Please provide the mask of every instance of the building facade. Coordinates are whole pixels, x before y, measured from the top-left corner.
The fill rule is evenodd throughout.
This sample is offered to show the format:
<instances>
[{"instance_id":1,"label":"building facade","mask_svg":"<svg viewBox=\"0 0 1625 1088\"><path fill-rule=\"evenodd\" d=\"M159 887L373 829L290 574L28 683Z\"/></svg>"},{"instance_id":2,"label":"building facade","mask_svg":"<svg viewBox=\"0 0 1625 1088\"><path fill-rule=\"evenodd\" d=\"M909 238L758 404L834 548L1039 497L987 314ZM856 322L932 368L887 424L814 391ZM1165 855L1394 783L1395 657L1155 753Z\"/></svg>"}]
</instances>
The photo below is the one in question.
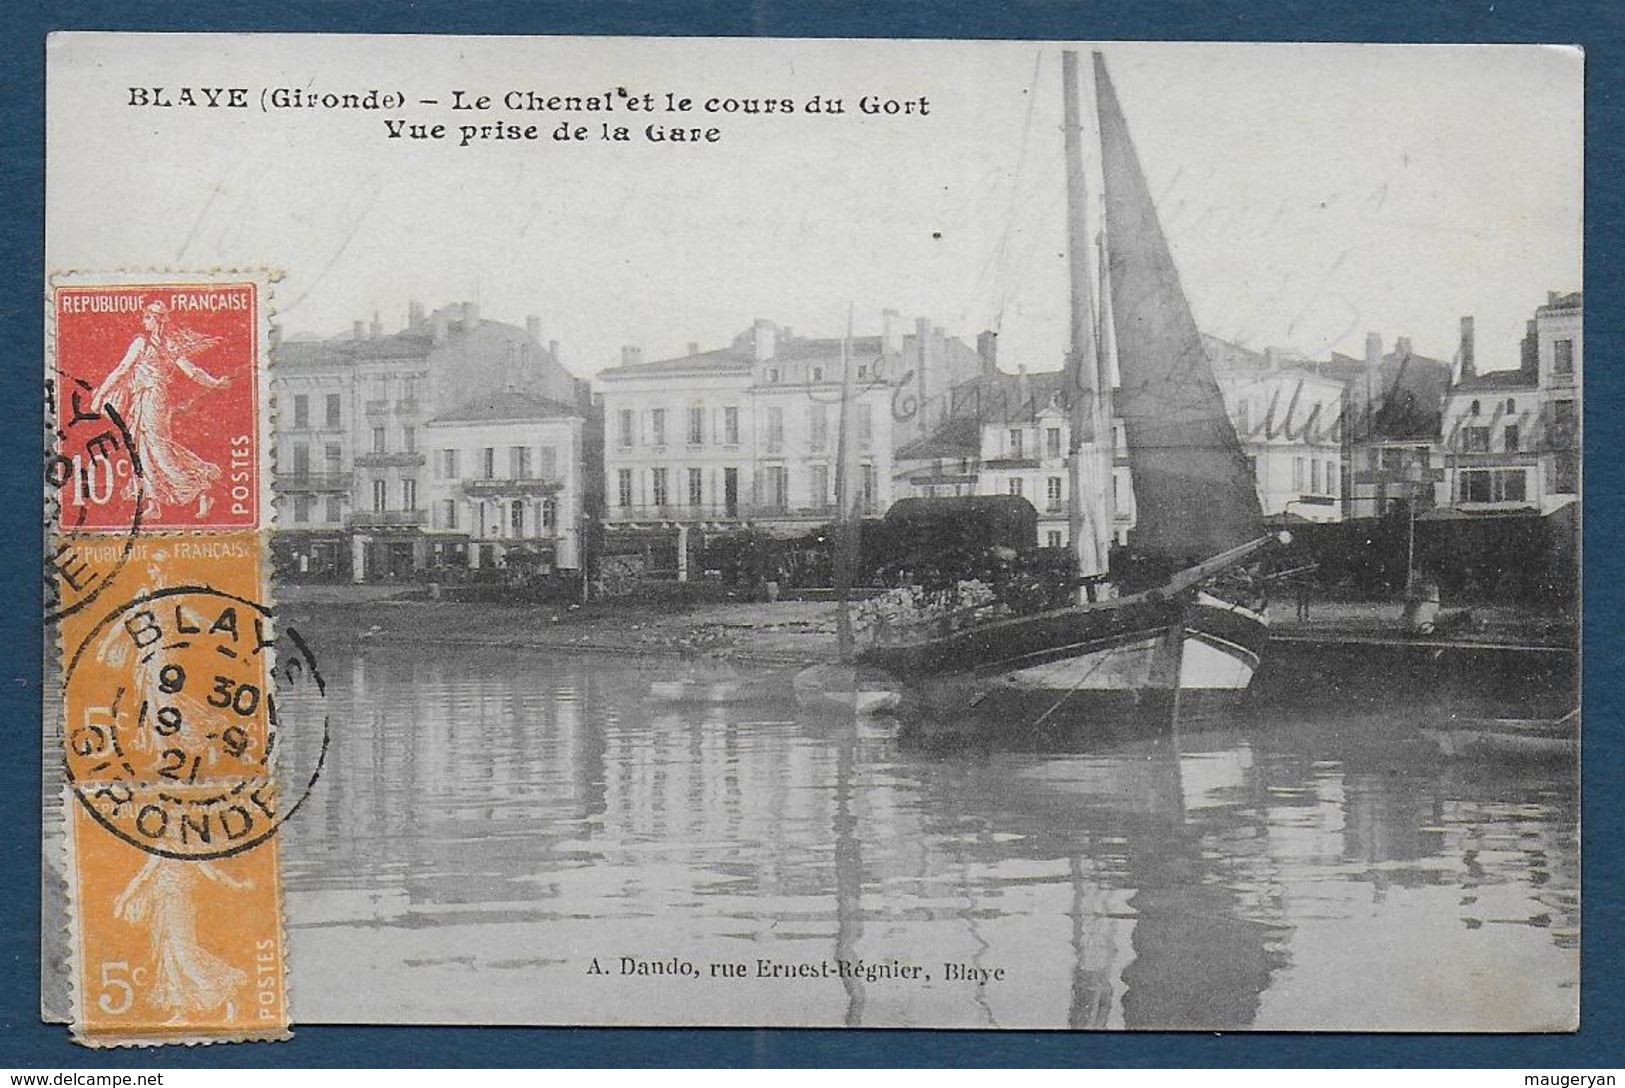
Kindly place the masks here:
<instances>
[{"instance_id":1,"label":"building facade","mask_svg":"<svg viewBox=\"0 0 1625 1088\"><path fill-rule=\"evenodd\" d=\"M437 415L427 426L429 470L427 541L429 566L476 569L526 563L541 573L579 571L582 563L584 416L576 406L512 392L475 399Z\"/></svg>"},{"instance_id":2,"label":"building facade","mask_svg":"<svg viewBox=\"0 0 1625 1088\"><path fill-rule=\"evenodd\" d=\"M1477 373L1471 349L1464 352L1460 374L1446 396L1442 429L1448 499L1451 509L1463 514L1549 513L1578 500L1580 486L1583 350L1583 302L1581 293L1553 293L1528 323L1518 368Z\"/></svg>"},{"instance_id":3,"label":"building facade","mask_svg":"<svg viewBox=\"0 0 1625 1088\"><path fill-rule=\"evenodd\" d=\"M889 313L884 334L848 340L801 337L762 319L723 348L701 351L696 344L683 356L645 363L638 348L624 348L621 365L600 372L595 383L605 426L604 471L606 545L613 551L643 552L645 572L689 579L694 551L709 537L749 529L787 538L803 534L835 518L845 358L850 358L854 386L847 407L850 493L861 514L882 515L893 499L893 449L900 435L917 431L921 417L944 410L946 395L922 404L920 393L980 367L977 353L921 320L910 337ZM911 411L899 415L898 402L907 401Z\"/></svg>"},{"instance_id":4,"label":"building facade","mask_svg":"<svg viewBox=\"0 0 1625 1088\"><path fill-rule=\"evenodd\" d=\"M328 580L406 579L429 564L427 426L441 410L454 407L481 393L522 389L543 399L580 404L581 384L556 361L556 345L542 346L538 319L528 318L525 329L481 318L474 304L451 305L429 313L413 302L404 329L385 334L380 321L356 322L349 337L326 339L272 337L272 397L276 415L274 552L284 576Z\"/></svg>"}]
</instances>

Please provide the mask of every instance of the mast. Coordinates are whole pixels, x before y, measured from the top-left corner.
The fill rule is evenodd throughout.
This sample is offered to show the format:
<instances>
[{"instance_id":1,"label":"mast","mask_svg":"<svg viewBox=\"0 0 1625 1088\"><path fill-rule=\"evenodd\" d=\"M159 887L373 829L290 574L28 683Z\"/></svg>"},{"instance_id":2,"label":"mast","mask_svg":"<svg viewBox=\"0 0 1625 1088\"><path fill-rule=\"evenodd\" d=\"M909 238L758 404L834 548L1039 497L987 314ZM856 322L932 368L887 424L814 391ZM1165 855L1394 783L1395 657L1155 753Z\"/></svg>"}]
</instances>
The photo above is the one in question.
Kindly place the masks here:
<instances>
[{"instance_id":1,"label":"mast","mask_svg":"<svg viewBox=\"0 0 1625 1088\"><path fill-rule=\"evenodd\" d=\"M1113 401L1111 284L1107 240L1103 230L1097 237L1099 281L1098 325L1096 335L1097 383L1098 392L1097 433L1100 437L1097 445L1100 497L1097 508L1100 512L1097 539L1102 550L1102 566L1108 570L1116 513L1115 467L1116 461L1116 438Z\"/></svg>"},{"instance_id":2,"label":"mast","mask_svg":"<svg viewBox=\"0 0 1625 1088\"><path fill-rule=\"evenodd\" d=\"M837 435L837 456L835 485L838 514L836 525L834 564L834 578L837 601L837 638L839 658L844 663L852 660L854 649L854 639L850 613L850 600L857 549L857 531L850 493L852 485L848 462L850 449L849 418L852 396L852 373L850 343L852 327L852 308L849 303L847 326L841 342L841 364L842 380Z\"/></svg>"},{"instance_id":3,"label":"mast","mask_svg":"<svg viewBox=\"0 0 1625 1088\"><path fill-rule=\"evenodd\" d=\"M1098 442L1098 371L1089 255L1090 245L1087 211L1087 190L1083 164L1077 52L1063 50L1064 135L1066 156L1068 259L1070 287L1070 334L1066 368L1069 397L1069 532L1080 576L1098 575L1106 569L1099 542L1098 517L1088 517L1085 504L1098 498L1100 484L1082 452L1083 444Z\"/></svg>"}]
</instances>

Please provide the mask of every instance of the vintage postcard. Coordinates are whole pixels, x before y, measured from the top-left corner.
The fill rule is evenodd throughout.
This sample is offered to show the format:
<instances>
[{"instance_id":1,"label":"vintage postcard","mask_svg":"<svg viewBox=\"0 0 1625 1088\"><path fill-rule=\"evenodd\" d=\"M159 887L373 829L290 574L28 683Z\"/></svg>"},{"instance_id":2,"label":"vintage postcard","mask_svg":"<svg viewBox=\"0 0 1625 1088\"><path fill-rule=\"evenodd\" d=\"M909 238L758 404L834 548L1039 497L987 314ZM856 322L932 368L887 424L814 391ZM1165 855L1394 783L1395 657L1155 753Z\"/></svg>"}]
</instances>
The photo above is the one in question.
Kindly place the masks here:
<instances>
[{"instance_id":1,"label":"vintage postcard","mask_svg":"<svg viewBox=\"0 0 1625 1088\"><path fill-rule=\"evenodd\" d=\"M1583 57L1567 47L57 33L48 43L43 1014L91 1046L277 1039L302 1023L795 1026L1207 1030L1570 1031L1578 1025Z\"/></svg>"}]
</instances>

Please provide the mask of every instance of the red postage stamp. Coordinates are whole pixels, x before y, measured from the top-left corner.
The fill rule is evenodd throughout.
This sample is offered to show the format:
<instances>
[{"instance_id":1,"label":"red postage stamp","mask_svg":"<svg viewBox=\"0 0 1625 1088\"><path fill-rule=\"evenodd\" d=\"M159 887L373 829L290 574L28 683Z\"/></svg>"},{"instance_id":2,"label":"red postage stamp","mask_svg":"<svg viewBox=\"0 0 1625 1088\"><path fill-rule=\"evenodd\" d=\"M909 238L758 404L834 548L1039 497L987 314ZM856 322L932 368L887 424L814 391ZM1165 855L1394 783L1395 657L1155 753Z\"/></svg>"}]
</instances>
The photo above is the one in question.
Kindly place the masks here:
<instances>
[{"instance_id":1,"label":"red postage stamp","mask_svg":"<svg viewBox=\"0 0 1625 1088\"><path fill-rule=\"evenodd\" d=\"M252 529L261 525L260 433L261 403L256 370L262 314L255 282L243 280L57 286L54 299L57 452L54 460L59 529L72 532L124 532L134 523L145 530Z\"/></svg>"}]
</instances>

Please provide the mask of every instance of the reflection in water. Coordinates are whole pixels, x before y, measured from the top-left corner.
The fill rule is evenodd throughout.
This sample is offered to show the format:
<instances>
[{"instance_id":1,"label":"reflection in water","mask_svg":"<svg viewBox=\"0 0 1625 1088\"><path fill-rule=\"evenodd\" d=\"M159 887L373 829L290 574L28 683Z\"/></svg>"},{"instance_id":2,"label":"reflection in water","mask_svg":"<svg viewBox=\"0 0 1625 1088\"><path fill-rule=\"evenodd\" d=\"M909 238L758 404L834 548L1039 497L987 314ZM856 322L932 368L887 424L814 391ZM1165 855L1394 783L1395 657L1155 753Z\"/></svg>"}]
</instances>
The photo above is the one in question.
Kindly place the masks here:
<instances>
[{"instance_id":1,"label":"reflection in water","mask_svg":"<svg viewBox=\"0 0 1625 1088\"><path fill-rule=\"evenodd\" d=\"M1574 768L1447 765L1399 717L1252 713L1246 722L1096 751L1063 735L954 746L909 744L890 721L798 717L783 674L753 677L757 701L724 705L649 705L649 684L682 670L674 663L479 651L421 660L412 650L374 648L331 670L334 737L322 783L282 839L298 1018L320 1020L1004 1026L1103 1028L1561 1028L1574 1018L1579 912Z\"/></svg>"}]
</instances>

